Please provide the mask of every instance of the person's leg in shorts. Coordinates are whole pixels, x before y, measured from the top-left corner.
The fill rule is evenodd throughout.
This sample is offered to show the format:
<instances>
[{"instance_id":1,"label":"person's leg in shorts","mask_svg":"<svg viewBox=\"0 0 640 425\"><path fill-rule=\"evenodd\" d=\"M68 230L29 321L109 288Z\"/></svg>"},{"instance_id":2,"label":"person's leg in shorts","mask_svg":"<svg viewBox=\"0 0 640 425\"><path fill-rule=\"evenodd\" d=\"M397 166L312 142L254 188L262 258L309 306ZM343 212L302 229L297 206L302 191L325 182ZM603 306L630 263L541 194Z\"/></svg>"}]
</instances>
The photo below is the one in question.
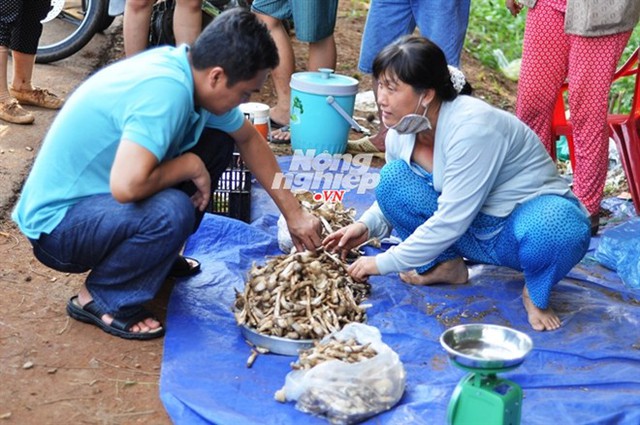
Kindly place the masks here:
<instances>
[{"instance_id":1,"label":"person's leg in shorts","mask_svg":"<svg viewBox=\"0 0 640 425\"><path fill-rule=\"evenodd\" d=\"M363 72L371 74L373 61L378 53L385 47L401 36L413 33L417 25L421 34L433 41L444 51L448 63L455 66L459 66L460 58L468 23L470 0L372 0L365 25L358 67ZM384 141L386 136L386 128L381 125L377 135L359 140L363 144L372 144L380 153L385 151ZM376 93L377 81L373 80L374 97Z\"/></svg>"},{"instance_id":2,"label":"person's leg in shorts","mask_svg":"<svg viewBox=\"0 0 640 425\"><path fill-rule=\"evenodd\" d=\"M338 0L327 0L320 2L311 2L303 0L292 0L292 11L294 23L296 30L296 36L299 41L309 43L309 48L308 71L316 71L321 68L326 68L335 69L337 57L335 40L333 34L335 29L338 5Z\"/></svg>"},{"instance_id":3,"label":"person's leg in shorts","mask_svg":"<svg viewBox=\"0 0 640 425\"><path fill-rule=\"evenodd\" d=\"M277 98L276 105L271 108L270 115L272 126L283 127L274 129L271 134L272 142L286 142L291 138L287 129L290 115L290 89L289 84L295 68L295 57L289 36L283 24L284 20L293 18L297 40L309 43L309 52L308 71L315 71L320 68L336 68L336 48L333 33L336 21L338 0L332 0L317 2L310 2L302 0L255 0L252 4L252 10L267 25L276 44L280 58L280 63L271 73Z\"/></svg>"},{"instance_id":4,"label":"person's leg in shorts","mask_svg":"<svg viewBox=\"0 0 640 425\"><path fill-rule=\"evenodd\" d=\"M460 67L460 60L467 29L470 9L470 0L435 0L423 1L413 0L412 5L416 22L421 35L429 39L439 46L444 52L448 64L456 67Z\"/></svg>"},{"instance_id":5,"label":"person's leg in shorts","mask_svg":"<svg viewBox=\"0 0 640 425\"><path fill-rule=\"evenodd\" d=\"M362 38L358 69L364 73L371 74L373 62L378 53L385 47L399 37L411 33L415 30L416 25L410 0L372 0L369 9ZM387 132L380 117L379 131L376 135L363 137L353 143L365 146L362 151L369 152L374 150L378 152L385 152L385 140ZM377 100L377 80L373 79L373 93ZM381 117L380 109L377 116ZM374 148L369 148L372 144Z\"/></svg>"},{"instance_id":6,"label":"person's leg in shorts","mask_svg":"<svg viewBox=\"0 0 640 425\"><path fill-rule=\"evenodd\" d=\"M292 45L287 31L283 23L283 21L292 17L290 4L288 0L254 0L251 9L265 23L271 34L277 47L279 56L279 65L270 73L276 94L276 104L271 107L270 113L271 125L273 129L288 125L290 112L290 90L289 86L290 78L294 71L295 65L295 59Z\"/></svg>"}]
</instances>

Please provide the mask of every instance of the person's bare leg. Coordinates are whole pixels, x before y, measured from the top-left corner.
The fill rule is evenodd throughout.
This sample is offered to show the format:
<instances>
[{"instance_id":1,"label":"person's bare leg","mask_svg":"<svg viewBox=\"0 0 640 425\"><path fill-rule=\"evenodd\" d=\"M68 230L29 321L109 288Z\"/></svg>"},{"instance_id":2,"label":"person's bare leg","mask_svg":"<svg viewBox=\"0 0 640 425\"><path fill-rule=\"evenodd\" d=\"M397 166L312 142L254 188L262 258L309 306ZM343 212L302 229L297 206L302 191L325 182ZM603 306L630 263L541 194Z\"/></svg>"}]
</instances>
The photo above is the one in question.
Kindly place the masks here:
<instances>
[{"instance_id":1,"label":"person's bare leg","mask_svg":"<svg viewBox=\"0 0 640 425\"><path fill-rule=\"evenodd\" d=\"M335 70L337 59L336 43L333 35L331 35L317 42L309 43L309 50L308 71L316 71L321 68L329 68Z\"/></svg>"},{"instance_id":2,"label":"person's bare leg","mask_svg":"<svg viewBox=\"0 0 640 425\"><path fill-rule=\"evenodd\" d=\"M18 91L30 91L34 89L32 82L33 71L35 64L35 55L27 54L15 51L13 51L12 54L13 65L12 88Z\"/></svg>"},{"instance_id":3,"label":"person's bare leg","mask_svg":"<svg viewBox=\"0 0 640 425\"><path fill-rule=\"evenodd\" d=\"M400 277L404 282L417 285L446 284L465 284L468 280L468 270L462 258L459 257L439 264L423 274L419 274L414 270L410 272L400 273Z\"/></svg>"},{"instance_id":4,"label":"person's bare leg","mask_svg":"<svg viewBox=\"0 0 640 425\"><path fill-rule=\"evenodd\" d=\"M333 35L317 42L309 43L309 50L308 71L316 71L321 68L326 68L335 69L337 58L336 44ZM294 67L292 66L289 73L287 69L288 74L282 73L282 75L278 75L278 71L274 70L272 74L274 78L274 85L278 94L278 99L276 107L272 108L271 115L273 120L279 123L288 123L289 119L290 101L290 89L289 84ZM271 134L272 140L281 141L286 141L290 140L290 132L276 129ZM286 121L280 120L282 108L286 108ZM279 89L284 92L286 89L286 96L281 96L278 92L278 83L284 85ZM291 46L288 36L287 37L288 46ZM280 79L279 83L276 82L276 78Z\"/></svg>"},{"instance_id":5,"label":"person's bare leg","mask_svg":"<svg viewBox=\"0 0 640 425\"><path fill-rule=\"evenodd\" d=\"M154 0L126 0L123 24L123 32L125 55L129 57L146 49L148 45L150 21Z\"/></svg>"},{"instance_id":6,"label":"person's bare leg","mask_svg":"<svg viewBox=\"0 0 640 425\"><path fill-rule=\"evenodd\" d=\"M531 300L526 284L523 289L523 303L528 315L528 320L533 329L537 331L554 330L560 328L561 324L560 320L556 314L551 308L541 309L535 306Z\"/></svg>"},{"instance_id":7,"label":"person's bare leg","mask_svg":"<svg viewBox=\"0 0 640 425\"><path fill-rule=\"evenodd\" d=\"M8 79L7 75L8 71L8 64L9 50L7 46L0 46L0 102L8 101L11 97L8 87Z\"/></svg>"},{"instance_id":8,"label":"person's bare leg","mask_svg":"<svg viewBox=\"0 0 640 425\"><path fill-rule=\"evenodd\" d=\"M271 71L271 76L276 94L277 98L276 105L271 108L270 112L270 116L273 121L283 125L289 124L290 106L290 90L289 83L294 70L295 64L294 54L289 35L285 29L281 21L268 15L256 14L267 26L273 38L277 48L279 56L279 65Z\"/></svg>"},{"instance_id":9,"label":"person's bare leg","mask_svg":"<svg viewBox=\"0 0 640 425\"><path fill-rule=\"evenodd\" d=\"M382 115L381 110L377 102L377 96L378 80L374 78L373 81L373 89L374 97L376 100L376 105L378 105L378 112L379 126L377 134L369 137L370 142L381 152L385 152L385 140L387 132L387 128L385 126L382 121Z\"/></svg>"},{"instance_id":10,"label":"person's bare leg","mask_svg":"<svg viewBox=\"0 0 640 425\"><path fill-rule=\"evenodd\" d=\"M193 43L200 33L202 28L202 12L201 10L202 0L177 0L173 18L173 27L176 45L184 44L185 43L191 45Z\"/></svg>"},{"instance_id":11,"label":"person's bare leg","mask_svg":"<svg viewBox=\"0 0 640 425\"><path fill-rule=\"evenodd\" d=\"M0 120L12 123L21 124L30 124L34 122L35 118L30 112L22 108L9 89L8 80L8 73L9 51L8 46L0 46ZM16 57L14 54L14 67ZM30 73L28 79L30 85ZM33 60L30 65L33 67ZM16 78L14 69L14 78Z\"/></svg>"},{"instance_id":12,"label":"person's bare leg","mask_svg":"<svg viewBox=\"0 0 640 425\"><path fill-rule=\"evenodd\" d=\"M22 105L33 105L50 109L58 109L63 105L64 100L48 90L43 88L35 87L32 83L33 72L35 64L35 55L14 51L12 52L13 70L12 83L9 87L9 93Z\"/></svg>"},{"instance_id":13,"label":"person's bare leg","mask_svg":"<svg viewBox=\"0 0 640 425\"><path fill-rule=\"evenodd\" d=\"M128 331L135 332L146 333L162 327L161 323L156 320L152 318L148 318L143 321L139 322L131 327ZM90 294L84 285L83 285L78 294L78 302L81 308L85 306L85 305L93 300L92 296ZM101 317L102 321L110 326L114 319L111 315L106 314Z\"/></svg>"}]
</instances>

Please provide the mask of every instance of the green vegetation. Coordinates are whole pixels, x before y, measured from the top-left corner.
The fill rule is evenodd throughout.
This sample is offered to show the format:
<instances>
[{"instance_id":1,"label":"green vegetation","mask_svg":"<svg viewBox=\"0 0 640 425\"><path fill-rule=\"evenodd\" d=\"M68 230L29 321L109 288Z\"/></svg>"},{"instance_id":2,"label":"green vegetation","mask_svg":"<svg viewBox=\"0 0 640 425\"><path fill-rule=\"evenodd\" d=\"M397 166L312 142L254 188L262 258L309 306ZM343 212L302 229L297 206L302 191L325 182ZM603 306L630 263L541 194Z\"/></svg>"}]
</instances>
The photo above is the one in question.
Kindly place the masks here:
<instances>
[{"instance_id":1,"label":"green vegetation","mask_svg":"<svg viewBox=\"0 0 640 425\"><path fill-rule=\"evenodd\" d=\"M493 54L493 49L501 49L509 62L521 57L526 11L526 7L515 19L510 13L504 4L504 0L472 0L471 9L468 29L464 48L484 64L495 69L499 69L497 62Z\"/></svg>"},{"instance_id":2,"label":"green vegetation","mask_svg":"<svg viewBox=\"0 0 640 425\"><path fill-rule=\"evenodd\" d=\"M504 5L504 0L472 0L471 5L471 12L465 45L465 49L487 66L496 69L500 69L493 53L494 49L500 49L509 62L521 57L526 11L526 7L515 19ZM613 112L626 112L630 111L630 105L633 92L633 79L626 77L613 85L611 105ZM620 62L620 66L640 44L640 26L637 26L633 32Z\"/></svg>"}]
</instances>

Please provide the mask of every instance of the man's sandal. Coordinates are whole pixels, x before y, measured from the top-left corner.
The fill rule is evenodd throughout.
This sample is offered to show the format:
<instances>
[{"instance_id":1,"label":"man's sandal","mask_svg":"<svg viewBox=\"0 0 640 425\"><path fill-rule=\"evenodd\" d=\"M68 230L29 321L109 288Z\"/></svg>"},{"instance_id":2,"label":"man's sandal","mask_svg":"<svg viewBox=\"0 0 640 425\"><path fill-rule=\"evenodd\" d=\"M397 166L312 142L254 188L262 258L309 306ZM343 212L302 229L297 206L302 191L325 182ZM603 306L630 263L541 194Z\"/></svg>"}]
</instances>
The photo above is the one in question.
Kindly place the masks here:
<instances>
[{"instance_id":1,"label":"man's sandal","mask_svg":"<svg viewBox=\"0 0 640 425\"><path fill-rule=\"evenodd\" d=\"M200 271L201 267L200 262L193 258L180 255L175 261L169 273L169 277L179 278L180 277L186 277L191 276L196 274Z\"/></svg>"},{"instance_id":2,"label":"man's sandal","mask_svg":"<svg viewBox=\"0 0 640 425\"><path fill-rule=\"evenodd\" d=\"M126 318L114 318L112 323L109 325L102 320L102 316L107 313L101 310L93 300L85 305L80 306L77 295L70 299L67 305L67 312L69 316L76 320L91 324L96 326L105 332L125 339L146 340L162 337L165 333L164 326L144 332L136 332L129 330L135 325L149 318L157 320L152 313L142 307L140 307L136 313Z\"/></svg>"}]
</instances>

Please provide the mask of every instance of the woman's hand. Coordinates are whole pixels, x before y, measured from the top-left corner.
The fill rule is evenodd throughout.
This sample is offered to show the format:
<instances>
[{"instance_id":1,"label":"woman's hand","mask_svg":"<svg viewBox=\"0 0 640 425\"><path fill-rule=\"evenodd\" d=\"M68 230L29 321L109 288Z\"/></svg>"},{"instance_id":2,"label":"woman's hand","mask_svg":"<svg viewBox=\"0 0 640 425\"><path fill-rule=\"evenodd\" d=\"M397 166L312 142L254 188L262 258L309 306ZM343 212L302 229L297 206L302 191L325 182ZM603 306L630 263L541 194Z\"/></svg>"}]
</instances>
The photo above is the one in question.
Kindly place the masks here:
<instances>
[{"instance_id":1,"label":"woman's hand","mask_svg":"<svg viewBox=\"0 0 640 425\"><path fill-rule=\"evenodd\" d=\"M369 276L374 275L378 275L379 273L376 262L375 256L368 256L364 257L361 257L348 267L348 273L354 280L358 281L362 281L366 280Z\"/></svg>"},{"instance_id":2,"label":"woman's hand","mask_svg":"<svg viewBox=\"0 0 640 425\"><path fill-rule=\"evenodd\" d=\"M523 6L516 1L518 0L505 0L505 4L506 6L514 17L518 15L522 9Z\"/></svg>"},{"instance_id":3,"label":"woman's hand","mask_svg":"<svg viewBox=\"0 0 640 425\"><path fill-rule=\"evenodd\" d=\"M343 261L345 261L349 251L365 242L368 238L369 230L362 222L356 222L344 227L329 235L322 241L322 244L325 249L331 252L339 252Z\"/></svg>"}]
</instances>

